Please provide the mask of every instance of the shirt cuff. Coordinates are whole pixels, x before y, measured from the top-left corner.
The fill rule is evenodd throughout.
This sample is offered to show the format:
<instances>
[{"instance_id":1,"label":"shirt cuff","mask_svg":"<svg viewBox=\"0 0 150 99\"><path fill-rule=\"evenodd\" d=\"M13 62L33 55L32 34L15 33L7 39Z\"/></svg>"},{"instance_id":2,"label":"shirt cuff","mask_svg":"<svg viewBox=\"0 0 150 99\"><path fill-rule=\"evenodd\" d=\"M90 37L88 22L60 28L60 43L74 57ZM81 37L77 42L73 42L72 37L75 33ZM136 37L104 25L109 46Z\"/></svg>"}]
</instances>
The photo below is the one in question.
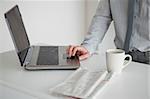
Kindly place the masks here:
<instances>
[{"instance_id":1,"label":"shirt cuff","mask_svg":"<svg viewBox=\"0 0 150 99\"><path fill-rule=\"evenodd\" d=\"M81 44L81 46L87 49L90 55L94 54L96 50L91 46L88 44Z\"/></svg>"}]
</instances>

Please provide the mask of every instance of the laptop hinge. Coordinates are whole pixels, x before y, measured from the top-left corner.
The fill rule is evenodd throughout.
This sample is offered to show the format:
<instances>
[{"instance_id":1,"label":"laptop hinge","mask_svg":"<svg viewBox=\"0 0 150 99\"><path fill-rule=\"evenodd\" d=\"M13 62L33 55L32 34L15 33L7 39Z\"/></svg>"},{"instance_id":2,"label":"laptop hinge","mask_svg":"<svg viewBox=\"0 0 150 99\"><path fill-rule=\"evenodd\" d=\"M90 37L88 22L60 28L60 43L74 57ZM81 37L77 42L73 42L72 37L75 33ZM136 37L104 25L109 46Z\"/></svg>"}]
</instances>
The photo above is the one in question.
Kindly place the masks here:
<instances>
[{"instance_id":1,"label":"laptop hinge","mask_svg":"<svg viewBox=\"0 0 150 99\"><path fill-rule=\"evenodd\" d=\"M24 66L28 65L30 62L32 57L33 47L33 46L29 48L24 62L23 65Z\"/></svg>"}]
</instances>

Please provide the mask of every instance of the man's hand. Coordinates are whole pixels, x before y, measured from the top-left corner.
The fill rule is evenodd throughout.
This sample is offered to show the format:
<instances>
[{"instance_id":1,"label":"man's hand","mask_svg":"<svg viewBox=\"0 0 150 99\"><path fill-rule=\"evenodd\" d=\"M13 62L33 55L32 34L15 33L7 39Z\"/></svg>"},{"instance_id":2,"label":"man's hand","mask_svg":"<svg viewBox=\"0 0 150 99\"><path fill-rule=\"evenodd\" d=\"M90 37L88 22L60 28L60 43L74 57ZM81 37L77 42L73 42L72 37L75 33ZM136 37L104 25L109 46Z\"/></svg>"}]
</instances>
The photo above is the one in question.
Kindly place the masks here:
<instances>
[{"instance_id":1,"label":"man's hand","mask_svg":"<svg viewBox=\"0 0 150 99\"><path fill-rule=\"evenodd\" d=\"M82 60L83 60L89 57L90 55L87 49L81 46L71 46L73 45L69 46L68 50L67 51L68 55L69 53L69 57L77 55L78 57L79 55L79 59Z\"/></svg>"}]
</instances>

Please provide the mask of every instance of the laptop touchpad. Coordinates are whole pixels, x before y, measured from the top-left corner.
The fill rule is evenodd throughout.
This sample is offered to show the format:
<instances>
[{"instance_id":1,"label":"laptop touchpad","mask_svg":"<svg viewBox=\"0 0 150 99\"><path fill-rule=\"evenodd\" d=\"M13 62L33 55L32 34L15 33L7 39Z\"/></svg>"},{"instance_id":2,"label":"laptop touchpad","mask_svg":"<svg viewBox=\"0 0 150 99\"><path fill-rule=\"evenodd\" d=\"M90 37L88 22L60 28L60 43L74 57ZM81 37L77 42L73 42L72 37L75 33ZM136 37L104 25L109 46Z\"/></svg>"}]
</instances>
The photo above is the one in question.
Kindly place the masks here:
<instances>
[{"instance_id":1,"label":"laptop touchpad","mask_svg":"<svg viewBox=\"0 0 150 99\"><path fill-rule=\"evenodd\" d=\"M58 65L59 64L59 60L58 57L59 59L58 54L58 46L50 46L52 47L48 46L41 46L40 48L39 57L38 55L37 65Z\"/></svg>"}]
</instances>

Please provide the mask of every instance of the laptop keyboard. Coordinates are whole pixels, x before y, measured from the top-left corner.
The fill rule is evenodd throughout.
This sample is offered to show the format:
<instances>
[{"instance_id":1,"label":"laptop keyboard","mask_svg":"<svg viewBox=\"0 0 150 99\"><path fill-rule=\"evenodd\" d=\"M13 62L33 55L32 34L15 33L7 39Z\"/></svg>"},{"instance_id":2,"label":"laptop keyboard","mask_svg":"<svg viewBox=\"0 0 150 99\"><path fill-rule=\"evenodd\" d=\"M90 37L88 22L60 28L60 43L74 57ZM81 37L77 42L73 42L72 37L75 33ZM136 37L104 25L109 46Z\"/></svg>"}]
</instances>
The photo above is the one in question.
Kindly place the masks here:
<instances>
[{"instance_id":1,"label":"laptop keyboard","mask_svg":"<svg viewBox=\"0 0 150 99\"><path fill-rule=\"evenodd\" d=\"M58 52L58 47L56 46L50 46L52 47L48 46L42 46L41 45L39 54L38 58L37 65L58 65L59 63L59 58L58 55L59 57Z\"/></svg>"}]
</instances>

